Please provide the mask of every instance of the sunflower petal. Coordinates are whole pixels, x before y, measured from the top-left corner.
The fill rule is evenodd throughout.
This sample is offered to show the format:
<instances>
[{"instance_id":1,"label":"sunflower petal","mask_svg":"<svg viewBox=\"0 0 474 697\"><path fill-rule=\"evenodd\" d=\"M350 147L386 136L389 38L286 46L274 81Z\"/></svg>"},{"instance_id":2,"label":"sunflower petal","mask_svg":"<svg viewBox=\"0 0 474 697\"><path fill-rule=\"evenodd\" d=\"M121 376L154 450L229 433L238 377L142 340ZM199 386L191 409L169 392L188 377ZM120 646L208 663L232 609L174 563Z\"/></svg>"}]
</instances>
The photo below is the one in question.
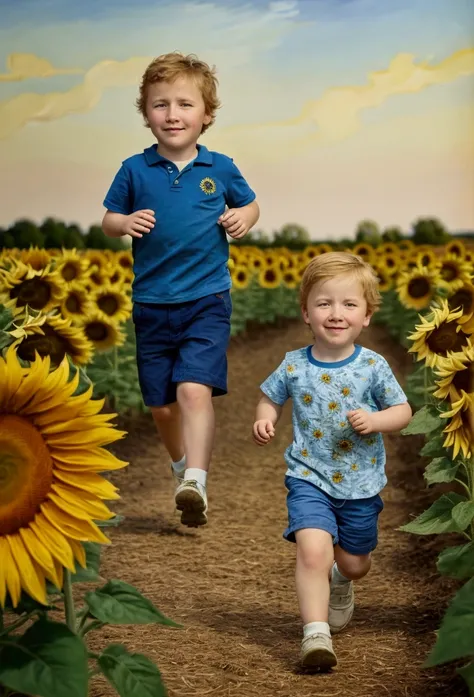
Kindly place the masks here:
<instances>
[{"instance_id":1,"label":"sunflower petal","mask_svg":"<svg viewBox=\"0 0 474 697\"><path fill-rule=\"evenodd\" d=\"M78 471L87 470L92 470L98 472L114 470L120 469L128 465L128 462L120 460L112 453L104 448L96 447L88 448L78 447L74 450L55 446L54 450L51 454L58 466L62 469Z\"/></svg>"},{"instance_id":2,"label":"sunflower petal","mask_svg":"<svg viewBox=\"0 0 474 697\"><path fill-rule=\"evenodd\" d=\"M120 497L115 486L109 481L105 479L98 474L91 472L83 471L79 472L61 471L56 469L54 473L55 478L71 486L86 490L104 500L118 500Z\"/></svg>"},{"instance_id":3,"label":"sunflower petal","mask_svg":"<svg viewBox=\"0 0 474 697\"><path fill-rule=\"evenodd\" d=\"M10 597L13 607L16 608L20 600L21 594L21 586L20 575L13 555L10 546L6 537L0 537L1 546L0 547L2 563L4 570L4 579L5 585Z\"/></svg>"},{"instance_id":4,"label":"sunflower petal","mask_svg":"<svg viewBox=\"0 0 474 697\"><path fill-rule=\"evenodd\" d=\"M83 512L86 517L98 520L108 520L114 516L104 503L99 499L93 495L89 495L84 491L78 490L60 483L54 483L51 487L51 491L48 498L63 510L67 511L73 516L78 515L78 511ZM80 518L85 517L81 515Z\"/></svg>"},{"instance_id":5,"label":"sunflower petal","mask_svg":"<svg viewBox=\"0 0 474 697\"><path fill-rule=\"evenodd\" d=\"M39 567L28 553L19 534L13 535L7 535L6 538L10 546L11 553L18 569L21 570L21 582L24 589L30 596L42 604L47 605L47 599L44 575L39 571Z\"/></svg>"},{"instance_id":6,"label":"sunflower petal","mask_svg":"<svg viewBox=\"0 0 474 697\"><path fill-rule=\"evenodd\" d=\"M72 572L75 570L72 551L67 539L63 535L59 534L57 528L49 522L42 512L36 515L35 520L30 523L31 528L35 534L49 550L52 556L60 562L62 565Z\"/></svg>"}]
</instances>

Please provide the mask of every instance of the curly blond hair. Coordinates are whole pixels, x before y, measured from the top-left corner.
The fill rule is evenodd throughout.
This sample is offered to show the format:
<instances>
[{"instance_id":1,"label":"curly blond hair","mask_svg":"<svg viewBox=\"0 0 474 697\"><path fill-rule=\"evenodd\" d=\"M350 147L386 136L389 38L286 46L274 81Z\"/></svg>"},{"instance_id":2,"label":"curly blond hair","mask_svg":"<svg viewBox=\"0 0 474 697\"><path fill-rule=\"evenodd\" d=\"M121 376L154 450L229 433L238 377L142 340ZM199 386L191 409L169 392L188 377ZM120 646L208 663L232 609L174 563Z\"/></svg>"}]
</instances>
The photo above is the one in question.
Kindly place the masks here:
<instances>
[{"instance_id":1,"label":"curly blond hair","mask_svg":"<svg viewBox=\"0 0 474 697\"><path fill-rule=\"evenodd\" d=\"M149 85L159 82L166 82L171 83L181 77L189 77L194 80L201 92L205 106L205 114L211 117L210 124L203 124L202 134L215 122L215 112L221 106L217 94L218 83L215 68L200 60L193 54L185 55L179 52L172 52L157 57L150 63L143 74L139 89L139 96L136 101L136 107L143 117L147 127L149 127L146 111L146 104Z\"/></svg>"},{"instance_id":2,"label":"curly blond hair","mask_svg":"<svg viewBox=\"0 0 474 697\"><path fill-rule=\"evenodd\" d=\"M373 268L359 256L346 252L328 252L313 258L306 268L303 274L300 287L300 304L302 308L306 308L308 296L312 288L318 283L342 275L350 275L360 282L363 289L364 296L367 303L367 310L370 315L376 312L382 300L378 288L379 280Z\"/></svg>"}]
</instances>

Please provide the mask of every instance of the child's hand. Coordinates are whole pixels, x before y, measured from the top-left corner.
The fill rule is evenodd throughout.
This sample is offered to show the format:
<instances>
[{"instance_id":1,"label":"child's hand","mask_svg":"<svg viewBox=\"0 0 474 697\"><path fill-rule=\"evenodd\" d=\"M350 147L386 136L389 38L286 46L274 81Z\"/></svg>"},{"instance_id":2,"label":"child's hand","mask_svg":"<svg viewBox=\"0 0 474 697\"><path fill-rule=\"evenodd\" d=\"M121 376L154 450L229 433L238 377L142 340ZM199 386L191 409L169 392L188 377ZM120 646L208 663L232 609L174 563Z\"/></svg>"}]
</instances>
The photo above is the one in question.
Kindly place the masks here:
<instances>
[{"instance_id":1,"label":"child's hand","mask_svg":"<svg viewBox=\"0 0 474 697\"><path fill-rule=\"evenodd\" d=\"M268 419L262 419L255 422L253 428L253 438L257 445L266 445L271 439L275 434L275 430L272 422Z\"/></svg>"},{"instance_id":2,"label":"child's hand","mask_svg":"<svg viewBox=\"0 0 474 697\"><path fill-rule=\"evenodd\" d=\"M347 416L349 421L351 425L355 431L364 435L370 434L375 431L374 424L373 414L370 413L362 409L358 409L347 412Z\"/></svg>"},{"instance_id":3,"label":"child's hand","mask_svg":"<svg viewBox=\"0 0 474 697\"><path fill-rule=\"evenodd\" d=\"M154 226L156 222L154 215L154 211L148 209L144 209L135 212L125 217L122 228L122 232L136 238L141 238L145 234L149 233Z\"/></svg>"},{"instance_id":4,"label":"child's hand","mask_svg":"<svg viewBox=\"0 0 474 697\"><path fill-rule=\"evenodd\" d=\"M245 207L242 208L232 208L227 210L224 214L220 216L217 222L223 226L229 236L235 239L243 238L249 231L251 224L249 212Z\"/></svg>"}]
</instances>

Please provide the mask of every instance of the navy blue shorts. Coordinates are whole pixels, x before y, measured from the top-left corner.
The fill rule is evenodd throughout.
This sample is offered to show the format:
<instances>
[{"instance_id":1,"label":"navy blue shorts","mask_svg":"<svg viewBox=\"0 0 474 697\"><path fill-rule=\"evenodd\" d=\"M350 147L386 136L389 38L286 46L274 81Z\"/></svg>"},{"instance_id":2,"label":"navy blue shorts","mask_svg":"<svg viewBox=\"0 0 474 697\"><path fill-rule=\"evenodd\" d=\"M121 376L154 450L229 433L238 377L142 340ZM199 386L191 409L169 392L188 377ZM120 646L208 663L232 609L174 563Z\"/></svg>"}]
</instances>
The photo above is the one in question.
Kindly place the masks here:
<instances>
[{"instance_id":1,"label":"navy blue shorts","mask_svg":"<svg viewBox=\"0 0 474 697\"><path fill-rule=\"evenodd\" d=\"M300 529L311 528L325 530L333 536L333 545L337 544L350 554L359 555L366 555L375 549L377 545L377 527L378 517L384 506L382 499L379 494L365 499L337 499L324 492L310 482L290 476L285 476L285 484L287 488L288 527L283 534L284 538L291 542L295 542L295 532Z\"/></svg>"},{"instance_id":2,"label":"navy blue shorts","mask_svg":"<svg viewBox=\"0 0 474 697\"><path fill-rule=\"evenodd\" d=\"M134 303L132 316L135 327L138 371L141 390L145 405L157 407L175 402L178 382L193 382L210 386L214 396L227 394L227 351L230 335L232 304L229 290L227 290L191 301L173 304Z\"/></svg>"}]
</instances>

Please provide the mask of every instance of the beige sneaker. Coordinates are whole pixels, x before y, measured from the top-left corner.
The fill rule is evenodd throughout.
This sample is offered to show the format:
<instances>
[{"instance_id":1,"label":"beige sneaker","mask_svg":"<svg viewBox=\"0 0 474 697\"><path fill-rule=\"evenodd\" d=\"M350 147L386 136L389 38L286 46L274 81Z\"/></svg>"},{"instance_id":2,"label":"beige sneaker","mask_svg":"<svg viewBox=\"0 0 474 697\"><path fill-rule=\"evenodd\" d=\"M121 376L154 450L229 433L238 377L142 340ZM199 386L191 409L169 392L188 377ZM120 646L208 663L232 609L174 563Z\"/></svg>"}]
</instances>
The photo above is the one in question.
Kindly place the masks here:
<instances>
[{"instance_id":1,"label":"beige sneaker","mask_svg":"<svg viewBox=\"0 0 474 697\"><path fill-rule=\"evenodd\" d=\"M316 633L303 638L301 649L301 662L304 667L310 667L322 671L327 671L337 665L337 658L333 649L331 637L323 633Z\"/></svg>"},{"instance_id":2,"label":"beige sneaker","mask_svg":"<svg viewBox=\"0 0 474 697\"><path fill-rule=\"evenodd\" d=\"M169 466L171 467L171 471L175 484L176 488L177 487L184 481L184 470L182 474L179 474L174 468L172 464Z\"/></svg>"},{"instance_id":3,"label":"beige sneaker","mask_svg":"<svg viewBox=\"0 0 474 697\"><path fill-rule=\"evenodd\" d=\"M176 489L175 500L177 509L182 511L181 523L189 527L197 527L207 524L207 500L206 489L195 480L183 480Z\"/></svg>"},{"instance_id":4,"label":"beige sneaker","mask_svg":"<svg viewBox=\"0 0 474 697\"><path fill-rule=\"evenodd\" d=\"M331 633L336 634L346 627L352 618L354 611L354 589L352 581L339 583L331 579L330 586L329 613L328 620Z\"/></svg>"}]
</instances>

